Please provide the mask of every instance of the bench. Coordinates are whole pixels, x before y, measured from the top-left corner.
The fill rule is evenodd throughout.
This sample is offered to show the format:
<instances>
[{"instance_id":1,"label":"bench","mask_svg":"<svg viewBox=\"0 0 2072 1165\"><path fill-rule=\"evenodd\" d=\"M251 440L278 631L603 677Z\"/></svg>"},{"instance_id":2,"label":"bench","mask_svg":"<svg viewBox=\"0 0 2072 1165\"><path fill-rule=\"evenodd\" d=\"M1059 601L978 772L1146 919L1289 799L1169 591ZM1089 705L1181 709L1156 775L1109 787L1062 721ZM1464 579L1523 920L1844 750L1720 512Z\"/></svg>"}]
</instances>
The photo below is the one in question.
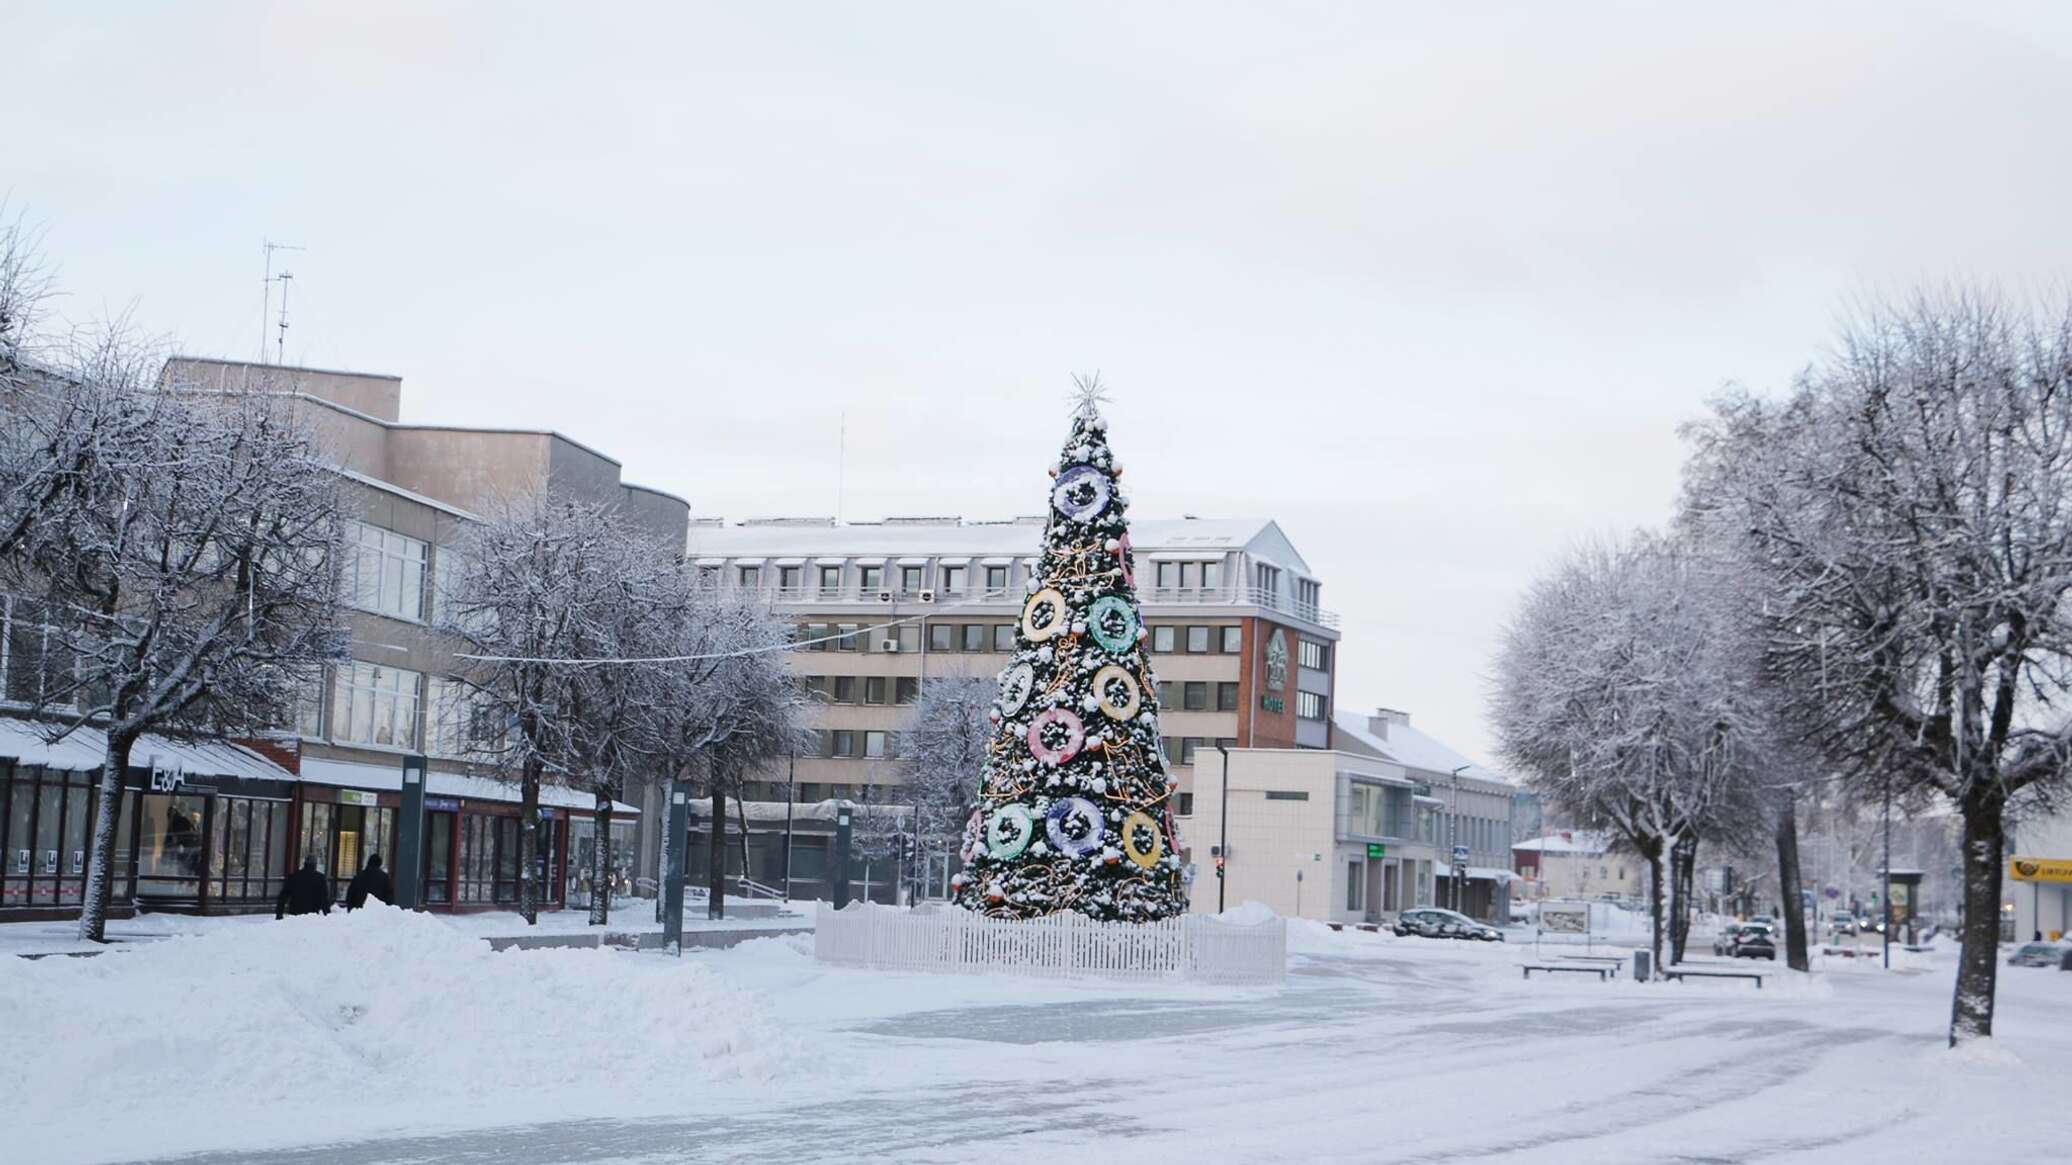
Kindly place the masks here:
<instances>
[{"instance_id":1,"label":"bench","mask_svg":"<svg viewBox=\"0 0 2072 1165\"><path fill-rule=\"evenodd\" d=\"M1766 975L1758 972L1736 971L1704 970L1677 968L1658 970L1657 975L1664 980L1679 980L1689 977L1721 979L1744 979L1754 981L1759 990Z\"/></svg>"},{"instance_id":2,"label":"bench","mask_svg":"<svg viewBox=\"0 0 2072 1165\"><path fill-rule=\"evenodd\" d=\"M1605 966L1583 965L1566 966L1550 964L1522 964L1522 977L1529 980L1531 972L1538 971L1553 973L1561 972L1580 973L1589 973L1597 975L1601 981L1609 977L1613 969Z\"/></svg>"}]
</instances>

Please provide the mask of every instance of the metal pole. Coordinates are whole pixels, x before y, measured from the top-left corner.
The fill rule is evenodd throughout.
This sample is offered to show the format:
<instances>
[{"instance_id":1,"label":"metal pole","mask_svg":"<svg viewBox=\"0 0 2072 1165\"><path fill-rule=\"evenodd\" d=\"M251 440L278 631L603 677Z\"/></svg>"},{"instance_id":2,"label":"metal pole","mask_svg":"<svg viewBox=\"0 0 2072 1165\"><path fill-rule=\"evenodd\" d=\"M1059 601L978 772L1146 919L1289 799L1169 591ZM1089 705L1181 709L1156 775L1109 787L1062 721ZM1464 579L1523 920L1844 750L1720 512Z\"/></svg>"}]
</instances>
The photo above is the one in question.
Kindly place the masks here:
<instances>
[{"instance_id":1,"label":"metal pole","mask_svg":"<svg viewBox=\"0 0 2072 1165\"><path fill-rule=\"evenodd\" d=\"M1228 800L1229 784L1228 772L1229 748L1219 741L1215 746L1222 757L1222 771L1219 818L1219 841L1218 854L1223 864L1218 873L1218 913L1222 913L1225 909L1229 859L1228 834Z\"/></svg>"},{"instance_id":2,"label":"metal pole","mask_svg":"<svg viewBox=\"0 0 2072 1165\"><path fill-rule=\"evenodd\" d=\"M1891 932L1893 928L1893 912L1891 902L1892 881L1890 864L1891 850L1891 783L1889 773L1885 781L1883 836L1884 862L1881 874L1882 882L1880 908L1883 913L1881 932L1883 938L1882 949L1883 968L1889 970L1890 960Z\"/></svg>"},{"instance_id":3,"label":"metal pole","mask_svg":"<svg viewBox=\"0 0 2072 1165\"><path fill-rule=\"evenodd\" d=\"M795 747L790 750L787 786L787 806L783 870L784 874L783 900L788 904L792 870L793 823L796 795L796 751Z\"/></svg>"},{"instance_id":4,"label":"metal pole","mask_svg":"<svg viewBox=\"0 0 2072 1165\"><path fill-rule=\"evenodd\" d=\"M1452 847L1458 846L1458 776L1466 766L1459 766L1450 772L1451 798L1449 833L1449 858L1454 864L1455 911L1464 914L1464 868Z\"/></svg>"}]
</instances>

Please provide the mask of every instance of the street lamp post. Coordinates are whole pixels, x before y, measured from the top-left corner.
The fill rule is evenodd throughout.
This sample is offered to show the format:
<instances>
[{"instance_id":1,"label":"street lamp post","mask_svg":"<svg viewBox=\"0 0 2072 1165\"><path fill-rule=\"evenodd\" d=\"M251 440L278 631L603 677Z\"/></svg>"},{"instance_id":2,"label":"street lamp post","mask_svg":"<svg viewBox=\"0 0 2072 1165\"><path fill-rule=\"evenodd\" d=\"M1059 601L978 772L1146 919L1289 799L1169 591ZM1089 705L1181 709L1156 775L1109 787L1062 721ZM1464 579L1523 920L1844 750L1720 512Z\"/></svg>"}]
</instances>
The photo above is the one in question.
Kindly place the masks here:
<instances>
[{"instance_id":1,"label":"street lamp post","mask_svg":"<svg viewBox=\"0 0 2072 1165\"><path fill-rule=\"evenodd\" d=\"M1464 914L1464 866L1457 856L1458 836L1458 778L1468 765L1455 767L1450 774L1451 800L1449 819L1449 860L1453 862L1455 895L1454 910Z\"/></svg>"},{"instance_id":2,"label":"street lamp post","mask_svg":"<svg viewBox=\"0 0 2072 1165\"><path fill-rule=\"evenodd\" d=\"M1228 746L1218 740L1215 746L1221 755L1222 769L1219 818L1219 844L1217 853L1220 860L1218 868L1218 914L1225 910L1225 900L1227 884L1228 846L1228 804L1229 782L1228 774L1229 752Z\"/></svg>"},{"instance_id":3,"label":"street lamp post","mask_svg":"<svg viewBox=\"0 0 2072 1165\"><path fill-rule=\"evenodd\" d=\"M783 872L784 876L783 899L788 904L792 870L793 822L796 794L796 746L790 750L788 767L787 790L787 805Z\"/></svg>"}]
</instances>

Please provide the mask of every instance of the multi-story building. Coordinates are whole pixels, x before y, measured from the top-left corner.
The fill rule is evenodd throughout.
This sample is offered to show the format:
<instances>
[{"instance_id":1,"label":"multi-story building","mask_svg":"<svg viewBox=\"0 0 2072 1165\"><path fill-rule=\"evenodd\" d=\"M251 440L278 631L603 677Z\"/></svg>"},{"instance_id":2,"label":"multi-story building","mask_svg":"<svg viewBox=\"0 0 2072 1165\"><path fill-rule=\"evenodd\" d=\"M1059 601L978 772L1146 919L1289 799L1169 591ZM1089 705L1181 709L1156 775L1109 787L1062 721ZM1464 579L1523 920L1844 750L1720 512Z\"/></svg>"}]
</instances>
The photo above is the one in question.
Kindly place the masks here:
<instances>
[{"instance_id":1,"label":"multi-story building","mask_svg":"<svg viewBox=\"0 0 2072 1165\"><path fill-rule=\"evenodd\" d=\"M802 647L790 663L819 698L813 743L803 755L762 772L747 792L750 801L897 800L899 736L910 704L931 676L996 674L1005 664L1041 547L1042 519L978 522L931 517L842 523L829 519L777 519L729 524L707 519L691 523L686 557L709 585L757 596L795 624ZM1320 605L1320 581L1273 521L1182 518L1132 522L1136 583L1160 687L1162 731L1171 768L1180 779L1176 809L1183 821L1195 811L1198 770L1216 748L1328 749L1338 618ZM817 838L792 845L790 878L798 895L826 893L825 860ZM786 878L782 867L751 845L751 876L774 884ZM949 870L940 858L928 881L939 889Z\"/></svg>"},{"instance_id":2,"label":"multi-story building","mask_svg":"<svg viewBox=\"0 0 2072 1165\"><path fill-rule=\"evenodd\" d=\"M1383 856L1373 887L1380 896L1380 911L1393 913L1412 905L1434 904L1500 924L1508 921L1510 885L1514 878L1511 849L1517 787L1504 775L1480 765L1412 725L1409 713L1383 707L1370 716L1341 711L1335 719L1337 748L1346 753L1393 762L1414 786L1423 836L1423 814L1429 810L1433 827L1431 842L1439 847L1442 860L1434 871Z\"/></svg>"},{"instance_id":3,"label":"multi-story building","mask_svg":"<svg viewBox=\"0 0 2072 1165\"><path fill-rule=\"evenodd\" d=\"M466 713L454 675L456 643L434 631L447 546L489 501L550 491L616 505L645 532L680 543L689 515L684 500L621 480L619 462L562 435L548 431L411 425L400 422L401 382L397 377L181 357L167 363L166 381L201 390L280 392L313 427L343 480L349 508L345 599L352 655L303 699L296 724L265 740L192 744L152 737L139 746L120 819L118 896L164 909L240 910L269 907L287 869L308 853L339 883L370 853L392 854L403 757L420 753L429 758L423 901L436 907L485 910L517 899L517 789L469 761L481 736L502 730ZM78 909L91 797L85 773L99 764L91 727L53 747L16 722L0 730L0 913ZM590 796L546 789L538 875L550 906L587 893ZM629 804L613 827L629 880L641 814ZM0 601L9 643L35 631Z\"/></svg>"},{"instance_id":4,"label":"multi-story building","mask_svg":"<svg viewBox=\"0 0 2072 1165\"><path fill-rule=\"evenodd\" d=\"M1643 862L1627 854L1613 853L1608 836L1601 831L1562 830L1517 842L1512 847L1514 870L1520 878L1522 895L1535 899L1629 900L1646 894L1647 872Z\"/></svg>"}]
</instances>

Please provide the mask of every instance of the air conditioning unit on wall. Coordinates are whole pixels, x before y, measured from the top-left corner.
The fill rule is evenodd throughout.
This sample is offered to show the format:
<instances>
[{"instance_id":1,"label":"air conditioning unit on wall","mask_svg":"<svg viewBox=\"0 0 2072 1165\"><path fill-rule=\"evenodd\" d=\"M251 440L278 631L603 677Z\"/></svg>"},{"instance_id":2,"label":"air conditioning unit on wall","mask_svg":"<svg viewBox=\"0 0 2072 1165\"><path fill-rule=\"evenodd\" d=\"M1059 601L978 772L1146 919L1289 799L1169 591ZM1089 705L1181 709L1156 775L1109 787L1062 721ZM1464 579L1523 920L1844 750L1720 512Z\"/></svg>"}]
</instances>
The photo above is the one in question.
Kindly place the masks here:
<instances>
[{"instance_id":1,"label":"air conditioning unit on wall","mask_svg":"<svg viewBox=\"0 0 2072 1165\"><path fill-rule=\"evenodd\" d=\"M885 639L880 641L879 650L885 653L897 653L900 649L899 641L896 639Z\"/></svg>"},{"instance_id":2,"label":"air conditioning unit on wall","mask_svg":"<svg viewBox=\"0 0 2072 1165\"><path fill-rule=\"evenodd\" d=\"M936 594L933 589L923 589L918 592L918 601L925 604L935 602Z\"/></svg>"},{"instance_id":3,"label":"air conditioning unit on wall","mask_svg":"<svg viewBox=\"0 0 2072 1165\"><path fill-rule=\"evenodd\" d=\"M889 590L881 590L877 592L877 600L882 603L891 603L893 600L893 593Z\"/></svg>"}]
</instances>

